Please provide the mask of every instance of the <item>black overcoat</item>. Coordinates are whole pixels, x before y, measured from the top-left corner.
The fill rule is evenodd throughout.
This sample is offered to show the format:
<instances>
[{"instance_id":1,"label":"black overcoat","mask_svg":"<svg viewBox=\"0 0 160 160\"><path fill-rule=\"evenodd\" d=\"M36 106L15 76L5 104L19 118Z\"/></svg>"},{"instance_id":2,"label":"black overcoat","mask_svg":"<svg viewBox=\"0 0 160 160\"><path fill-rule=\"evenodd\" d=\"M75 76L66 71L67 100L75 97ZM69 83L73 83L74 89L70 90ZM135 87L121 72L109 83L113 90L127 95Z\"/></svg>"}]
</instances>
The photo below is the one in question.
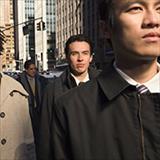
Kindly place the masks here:
<instances>
[{"instance_id":1,"label":"black overcoat","mask_svg":"<svg viewBox=\"0 0 160 160\"><path fill-rule=\"evenodd\" d=\"M29 95L28 99L29 105L29 110L32 122L32 123L34 134L36 140L37 142L37 138L39 133L38 129L39 130L40 113L41 107L42 99L44 92L44 90L48 83L48 81L45 77L41 76L37 73L34 78L35 78L35 97L34 95L31 88L27 78L27 74L24 70L24 72L22 72L19 76L17 80L22 84L24 88L27 92ZM36 108L35 105L35 99L36 101Z\"/></svg>"},{"instance_id":2,"label":"black overcoat","mask_svg":"<svg viewBox=\"0 0 160 160\"><path fill-rule=\"evenodd\" d=\"M55 155L54 160L58 160L62 159L66 160L70 159L75 160L160 160L160 95L159 93L140 95L138 93L135 86L132 86L125 81L117 72L113 67L109 67L96 79L87 83L82 86L72 90L66 94L57 99L55 109L55 115L52 124L52 139L53 151Z\"/></svg>"},{"instance_id":3,"label":"black overcoat","mask_svg":"<svg viewBox=\"0 0 160 160\"><path fill-rule=\"evenodd\" d=\"M68 67L62 74L60 77L54 79L46 88L44 93L42 109L41 113L40 128L40 136L38 142L39 142L38 147L38 160L46 160L53 159L53 156L51 152L50 153L51 149L50 141L51 143L50 136L50 126L53 113L54 106L54 102L56 98L68 92L73 88L77 87L76 83L74 79L70 74L70 70ZM100 73L102 71L90 67L88 71L89 75L89 79L92 80L97 77Z\"/></svg>"}]
</instances>

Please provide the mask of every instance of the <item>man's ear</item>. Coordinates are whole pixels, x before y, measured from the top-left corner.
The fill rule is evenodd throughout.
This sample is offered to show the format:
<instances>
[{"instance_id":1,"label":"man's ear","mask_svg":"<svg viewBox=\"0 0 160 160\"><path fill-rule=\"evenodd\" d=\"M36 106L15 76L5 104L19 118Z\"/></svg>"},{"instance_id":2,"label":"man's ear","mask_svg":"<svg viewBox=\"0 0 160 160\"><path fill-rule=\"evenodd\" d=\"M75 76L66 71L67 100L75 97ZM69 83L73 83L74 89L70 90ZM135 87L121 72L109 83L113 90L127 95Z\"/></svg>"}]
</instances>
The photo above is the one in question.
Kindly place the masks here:
<instances>
[{"instance_id":1,"label":"man's ear","mask_svg":"<svg viewBox=\"0 0 160 160\"><path fill-rule=\"evenodd\" d=\"M90 57L90 61L89 62L91 63L93 59L93 53Z\"/></svg>"},{"instance_id":2,"label":"man's ear","mask_svg":"<svg viewBox=\"0 0 160 160\"><path fill-rule=\"evenodd\" d=\"M105 21L101 20L99 22L99 29L100 37L104 39L110 39L111 38L109 30L111 29L109 29L109 25L107 25L107 23Z\"/></svg>"}]
</instances>

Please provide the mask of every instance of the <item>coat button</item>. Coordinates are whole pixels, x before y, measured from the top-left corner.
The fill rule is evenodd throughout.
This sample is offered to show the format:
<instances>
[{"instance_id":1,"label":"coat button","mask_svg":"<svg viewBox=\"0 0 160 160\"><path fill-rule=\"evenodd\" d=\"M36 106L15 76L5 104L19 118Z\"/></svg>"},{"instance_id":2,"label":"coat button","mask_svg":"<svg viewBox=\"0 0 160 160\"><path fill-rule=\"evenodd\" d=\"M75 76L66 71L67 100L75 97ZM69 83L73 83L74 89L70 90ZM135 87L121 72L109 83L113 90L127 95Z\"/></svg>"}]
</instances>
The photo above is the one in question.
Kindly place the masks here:
<instances>
[{"instance_id":1,"label":"coat button","mask_svg":"<svg viewBox=\"0 0 160 160\"><path fill-rule=\"evenodd\" d=\"M1 142L2 145L5 145L6 143L6 139L2 139Z\"/></svg>"},{"instance_id":2,"label":"coat button","mask_svg":"<svg viewBox=\"0 0 160 160\"><path fill-rule=\"evenodd\" d=\"M0 115L1 118L4 118L5 117L5 113L3 112L1 112Z\"/></svg>"}]
</instances>

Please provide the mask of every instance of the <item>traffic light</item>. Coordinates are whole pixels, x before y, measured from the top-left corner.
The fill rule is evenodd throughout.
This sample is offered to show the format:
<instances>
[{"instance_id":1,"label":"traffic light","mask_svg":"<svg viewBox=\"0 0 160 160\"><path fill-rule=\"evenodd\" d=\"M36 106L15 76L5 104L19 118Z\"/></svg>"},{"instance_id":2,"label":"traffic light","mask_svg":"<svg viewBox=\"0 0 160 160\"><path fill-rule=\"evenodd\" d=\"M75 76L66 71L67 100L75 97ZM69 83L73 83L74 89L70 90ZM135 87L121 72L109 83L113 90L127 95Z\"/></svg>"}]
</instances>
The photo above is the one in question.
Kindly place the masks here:
<instances>
[{"instance_id":1,"label":"traffic light","mask_svg":"<svg viewBox=\"0 0 160 160\"><path fill-rule=\"evenodd\" d=\"M37 25L37 31L41 31L41 22L38 22Z\"/></svg>"},{"instance_id":2,"label":"traffic light","mask_svg":"<svg viewBox=\"0 0 160 160\"><path fill-rule=\"evenodd\" d=\"M42 29L45 30L45 22L42 22Z\"/></svg>"},{"instance_id":3,"label":"traffic light","mask_svg":"<svg viewBox=\"0 0 160 160\"><path fill-rule=\"evenodd\" d=\"M29 34L29 30L28 25L24 25L26 26L23 26L23 34L25 35Z\"/></svg>"}]
</instances>

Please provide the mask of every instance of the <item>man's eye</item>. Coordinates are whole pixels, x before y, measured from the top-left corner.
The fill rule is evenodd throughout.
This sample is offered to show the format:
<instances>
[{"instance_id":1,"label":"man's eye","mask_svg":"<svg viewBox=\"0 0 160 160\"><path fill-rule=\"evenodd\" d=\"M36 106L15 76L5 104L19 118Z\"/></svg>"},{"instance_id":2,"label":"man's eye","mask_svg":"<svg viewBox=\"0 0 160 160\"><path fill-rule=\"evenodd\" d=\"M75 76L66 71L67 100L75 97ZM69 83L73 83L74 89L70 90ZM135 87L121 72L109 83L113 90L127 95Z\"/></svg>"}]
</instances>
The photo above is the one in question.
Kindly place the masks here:
<instances>
[{"instance_id":1,"label":"man's eye","mask_svg":"<svg viewBox=\"0 0 160 160\"><path fill-rule=\"evenodd\" d=\"M142 11L142 8L140 7L134 7L130 8L126 11L131 12L137 12Z\"/></svg>"},{"instance_id":2,"label":"man's eye","mask_svg":"<svg viewBox=\"0 0 160 160\"><path fill-rule=\"evenodd\" d=\"M159 14L160 12L160 6L158 7L157 8L156 10L158 11Z\"/></svg>"},{"instance_id":3,"label":"man's eye","mask_svg":"<svg viewBox=\"0 0 160 160\"><path fill-rule=\"evenodd\" d=\"M78 54L77 52L71 52L71 55L74 56Z\"/></svg>"},{"instance_id":4,"label":"man's eye","mask_svg":"<svg viewBox=\"0 0 160 160\"><path fill-rule=\"evenodd\" d=\"M84 55L89 55L91 53L87 52L83 52Z\"/></svg>"}]
</instances>

